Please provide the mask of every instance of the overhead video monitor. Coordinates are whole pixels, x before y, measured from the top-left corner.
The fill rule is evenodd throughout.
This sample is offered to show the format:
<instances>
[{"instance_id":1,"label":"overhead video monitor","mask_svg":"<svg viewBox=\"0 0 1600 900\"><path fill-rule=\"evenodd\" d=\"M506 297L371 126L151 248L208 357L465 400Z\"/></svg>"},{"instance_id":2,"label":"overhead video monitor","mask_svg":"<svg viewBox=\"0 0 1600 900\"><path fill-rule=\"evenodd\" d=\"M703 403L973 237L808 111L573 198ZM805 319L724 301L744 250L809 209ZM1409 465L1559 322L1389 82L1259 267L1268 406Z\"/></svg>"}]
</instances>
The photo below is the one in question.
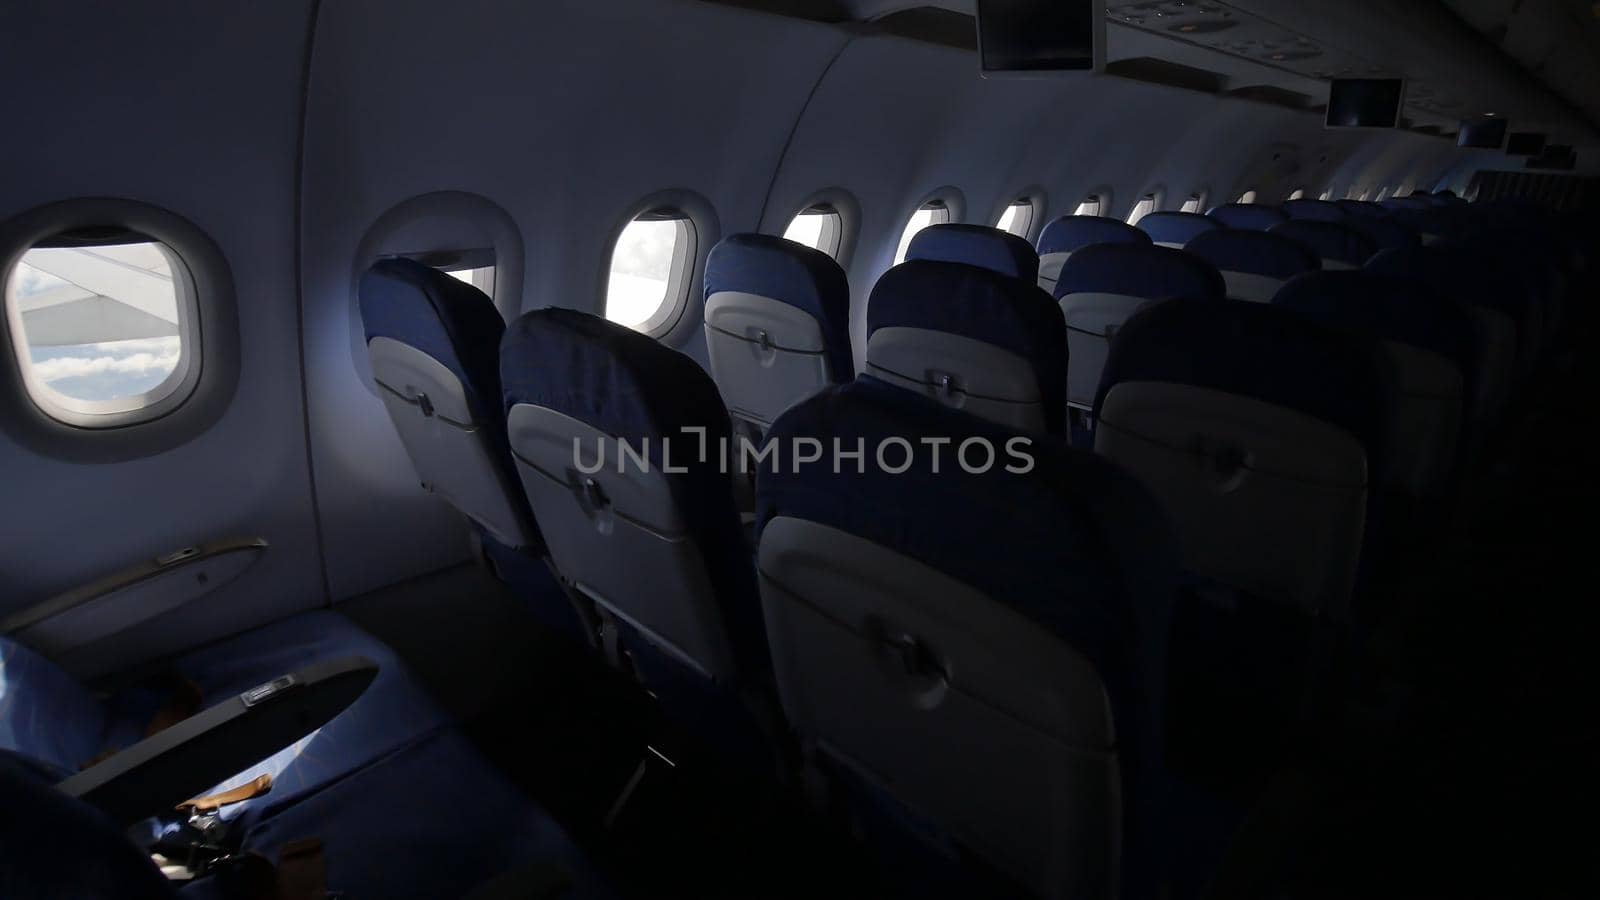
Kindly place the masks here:
<instances>
[{"instance_id":1,"label":"overhead video monitor","mask_svg":"<svg viewBox=\"0 0 1600 900\"><path fill-rule=\"evenodd\" d=\"M1525 156L1536 156L1544 151L1547 139L1545 134L1540 133L1522 132L1510 134L1505 150L1508 155Z\"/></svg>"},{"instance_id":2,"label":"overhead video monitor","mask_svg":"<svg viewBox=\"0 0 1600 900\"><path fill-rule=\"evenodd\" d=\"M1461 120L1457 143L1459 147L1483 149L1500 149L1505 142L1508 124L1505 119L1494 117Z\"/></svg>"},{"instance_id":3,"label":"overhead video monitor","mask_svg":"<svg viewBox=\"0 0 1600 900\"><path fill-rule=\"evenodd\" d=\"M1104 69L1105 17L1105 0L977 0L977 24L982 72L985 77L1025 77Z\"/></svg>"},{"instance_id":4,"label":"overhead video monitor","mask_svg":"<svg viewBox=\"0 0 1600 900\"><path fill-rule=\"evenodd\" d=\"M1404 79L1334 79L1331 84L1325 124L1330 128L1395 128L1398 124L1404 89Z\"/></svg>"}]
</instances>

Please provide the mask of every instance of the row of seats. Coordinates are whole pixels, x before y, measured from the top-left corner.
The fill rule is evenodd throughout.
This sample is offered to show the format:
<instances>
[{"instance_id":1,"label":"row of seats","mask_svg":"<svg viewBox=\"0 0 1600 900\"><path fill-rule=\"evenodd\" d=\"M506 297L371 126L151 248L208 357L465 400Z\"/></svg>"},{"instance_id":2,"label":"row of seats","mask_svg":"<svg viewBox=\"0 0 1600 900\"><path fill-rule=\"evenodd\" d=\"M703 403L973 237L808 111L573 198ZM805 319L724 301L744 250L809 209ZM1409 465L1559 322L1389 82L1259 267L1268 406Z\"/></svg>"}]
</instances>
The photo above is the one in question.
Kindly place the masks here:
<instances>
[{"instance_id":1,"label":"row of seats","mask_svg":"<svg viewBox=\"0 0 1600 900\"><path fill-rule=\"evenodd\" d=\"M1286 225L1341 225L1303 217L1258 231L1201 228L1177 250L1115 221L1072 216L1049 226L1038 250L998 230L949 225L926 228L870 292L864 371L854 371L844 274L824 254L768 236L735 235L712 251L706 278L706 332L712 372L634 331L567 309L530 311L504 331L451 324L463 303L493 312L483 295L409 260L383 260L363 279L361 301L377 380L421 476L495 538L490 510L526 507L524 555L548 554L588 639L717 741L770 727L761 697L775 697L806 755L867 810L896 807L913 832L941 834L1029 892L1053 897L1105 892L1119 881L1130 896L1145 896L1168 872L1160 824L1170 812L1164 745L1172 620L1183 597L1226 593L1312 620L1345 624L1373 536L1386 534L1387 493L1441 500L1462 464L1456 423L1491 354L1466 307L1493 299L1429 293L1430 275L1457 251L1416 245L1384 251L1395 271L1327 271ZM1034 464L1023 474L945 466L917 451L904 471L764 464L756 478L756 545L752 559L730 474L715 451L733 436L730 416L775 439L781 455L803 437L822 445L1027 440ZM1292 250L1307 268L1255 303L1230 298L1225 275L1190 245L1218 244L1232 271L1254 275L1250 244ZM1080 450L1069 444L1071 415L1096 425ZM1507 282L1516 310L1546 300ZM1269 640L1234 622L1241 646ZM386 337L415 353L379 353ZM651 465L620 465L629 447ZM1074 245L1064 234L1101 235Z\"/></svg>"}]
</instances>

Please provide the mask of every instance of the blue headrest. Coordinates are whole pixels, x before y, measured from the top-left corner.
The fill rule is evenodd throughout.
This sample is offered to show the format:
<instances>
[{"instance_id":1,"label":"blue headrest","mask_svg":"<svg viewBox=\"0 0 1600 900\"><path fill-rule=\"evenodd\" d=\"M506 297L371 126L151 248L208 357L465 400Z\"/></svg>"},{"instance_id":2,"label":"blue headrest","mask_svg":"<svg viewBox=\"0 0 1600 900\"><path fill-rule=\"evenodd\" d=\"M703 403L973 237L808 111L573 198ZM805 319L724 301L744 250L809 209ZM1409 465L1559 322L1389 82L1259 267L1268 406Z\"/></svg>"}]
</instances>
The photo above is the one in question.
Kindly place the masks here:
<instances>
[{"instance_id":1,"label":"blue headrest","mask_svg":"<svg viewBox=\"0 0 1600 900\"><path fill-rule=\"evenodd\" d=\"M521 402L539 406L567 415L637 448L646 447L653 470L663 472L687 530L704 557L718 603L735 636L731 643L740 668L748 672L766 668L754 579L732 489L732 481L713 452L701 458L700 447L718 447L730 437L730 419L712 378L693 360L632 329L589 314L562 308L548 308L524 314L508 328L500 350L505 412Z\"/></svg>"},{"instance_id":2,"label":"blue headrest","mask_svg":"<svg viewBox=\"0 0 1600 900\"><path fill-rule=\"evenodd\" d=\"M1202 234L1185 246L1184 251L1208 262L1220 271L1235 271L1286 280L1304 272L1321 269L1320 257L1302 244L1289 238L1267 232L1229 229Z\"/></svg>"},{"instance_id":3,"label":"blue headrest","mask_svg":"<svg viewBox=\"0 0 1600 900\"><path fill-rule=\"evenodd\" d=\"M1346 224L1370 237L1380 250L1404 248L1419 245L1422 240L1418 231L1398 218L1393 216L1380 218L1379 217L1352 217Z\"/></svg>"},{"instance_id":4,"label":"blue headrest","mask_svg":"<svg viewBox=\"0 0 1600 900\"><path fill-rule=\"evenodd\" d=\"M1126 321L1112 343L1095 402L1097 419L1110 388L1124 381L1156 381L1195 386L1253 398L1310 415L1351 433L1367 451L1369 472L1380 471L1385 388L1381 358L1375 343L1314 324L1294 313L1266 304L1230 300L1217 304L1166 302L1144 309Z\"/></svg>"},{"instance_id":5,"label":"blue headrest","mask_svg":"<svg viewBox=\"0 0 1600 900\"><path fill-rule=\"evenodd\" d=\"M1073 215L1060 217L1049 223L1042 231L1038 245L1038 254L1074 252L1083 247L1099 243L1115 243L1150 244L1152 239L1145 232L1120 220L1107 217Z\"/></svg>"},{"instance_id":6,"label":"blue headrest","mask_svg":"<svg viewBox=\"0 0 1600 900\"><path fill-rule=\"evenodd\" d=\"M1291 219L1298 219L1334 222L1345 222L1348 217L1346 211L1334 202L1311 198L1300 198L1283 202L1280 208Z\"/></svg>"},{"instance_id":7,"label":"blue headrest","mask_svg":"<svg viewBox=\"0 0 1600 900\"><path fill-rule=\"evenodd\" d=\"M1059 306L1036 284L1011 278L990 270L955 263L915 260L892 268L881 277L870 295L867 314L867 337L883 327L910 327L942 332L981 341L1017 354L1033 366L1044 402L1047 431L1062 434L1065 424L1067 353L1065 321Z\"/></svg>"},{"instance_id":8,"label":"blue headrest","mask_svg":"<svg viewBox=\"0 0 1600 900\"><path fill-rule=\"evenodd\" d=\"M865 472L850 464L835 472L828 464L763 470L757 484L758 527L763 529L777 516L796 518L839 529L904 554L979 590L1051 632L1090 658L1107 686L1127 772L1137 772L1144 762L1156 766L1167 636L1178 571L1176 542L1157 503L1134 480L1111 463L1057 441L1033 441L1024 449L1033 459L1033 469L1023 475L1005 471L1006 446L1018 433L863 375L852 384L825 390L784 412L769 433L785 447L803 436L854 448L859 438L866 448ZM997 450L999 464L972 472L952 463L951 453L971 438L986 441ZM904 440L914 448L908 471L895 475L877 465L875 447ZM929 441L948 440L941 465L933 465ZM905 455L893 447L885 452L886 465L899 466Z\"/></svg>"},{"instance_id":9,"label":"blue headrest","mask_svg":"<svg viewBox=\"0 0 1600 900\"><path fill-rule=\"evenodd\" d=\"M475 416L491 421L498 416L500 391L498 368L498 348L506 326L492 300L472 285L408 258L380 259L364 273L359 282L359 305L366 341L380 336L396 340L423 352L450 370L461 382Z\"/></svg>"},{"instance_id":10,"label":"blue headrest","mask_svg":"<svg viewBox=\"0 0 1600 900\"><path fill-rule=\"evenodd\" d=\"M1501 311L1515 318L1520 315L1522 304L1521 293L1504 285L1502 277L1494 264L1480 254L1464 248L1452 248L1447 243L1382 251L1366 264L1365 270L1378 274L1415 279L1446 298L1464 305Z\"/></svg>"},{"instance_id":11,"label":"blue headrest","mask_svg":"<svg viewBox=\"0 0 1600 900\"><path fill-rule=\"evenodd\" d=\"M1455 363L1465 378L1473 373L1474 339L1473 325L1463 306L1443 296L1418 280L1358 270L1307 273L1294 279L1277 292L1272 302L1326 326L1374 336L1438 353Z\"/></svg>"},{"instance_id":12,"label":"blue headrest","mask_svg":"<svg viewBox=\"0 0 1600 900\"><path fill-rule=\"evenodd\" d=\"M1375 203L1351 198L1345 198L1333 202L1346 212L1348 219L1386 218L1390 211Z\"/></svg>"},{"instance_id":13,"label":"blue headrest","mask_svg":"<svg viewBox=\"0 0 1600 900\"><path fill-rule=\"evenodd\" d=\"M1148 234L1154 242L1185 244L1200 234L1219 229L1220 223L1201 214L1177 211L1158 211L1147 214L1138 221L1137 227Z\"/></svg>"},{"instance_id":14,"label":"blue headrest","mask_svg":"<svg viewBox=\"0 0 1600 900\"><path fill-rule=\"evenodd\" d=\"M791 305L813 317L820 325L831 375L835 381L848 381L855 373L849 330L850 296L846 273L833 258L818 250L779 237L756 233L732 234L718 243L708 254L704 279L704 298L723 292L748 293Z\"/></svg>"},{"instance_id":15,"label":"blue headrest","mask_svg":"<svg viewBox=\"0 0 1600 900\"><path fill-rule=\"evenodd\" d=\"M1167 247L1118 244L1091 245L1073 254L1064 265L1055 289L1057 299L1071 293L1092 292L1119 294L1149 299L1185 298L1203 300L1222 299L1227 289L1220 273L1207 262L1182 250Z\"/></svg>"},{"instance_id":16,"label":"blue headrest","mask_svg":"<svg viewBox=\"0 0 1600 900\"><path fill-rule=\"evenodd\" d=\"M1215 207L1206 214L1228 228L1264 231L1275 225L1288 220L1288 216L1276 207L1268 204L1253 204L1229 203Z\"/></svg>"},{"instance_id":17,"label":"blue headrest","mask_svg":"<svg viewBox=\"0 0 1600 900\"><path fill-rule=\"evenodd\" d=\"M1270 232L1298 241L1313 250L1324 260L1334 260L1358 267L1362 265L1379 249L1373 239L1350 225L1312 220L1296 219L1271 227Z\"/></svg>"},{"instance_id":18,"label":"blue headrest","mask_svg":"<svg viewBox=\"0 0 1600 900\"><path fill-rule=\"evenodd\" d=\"M939 224L924 228L915 235L908 248L906 259L959 263L981 267L1032 283L1038 282L1039 257L1031 244L1022 238L1000 229L970 224Z\"/></svg>"}]
</instances>

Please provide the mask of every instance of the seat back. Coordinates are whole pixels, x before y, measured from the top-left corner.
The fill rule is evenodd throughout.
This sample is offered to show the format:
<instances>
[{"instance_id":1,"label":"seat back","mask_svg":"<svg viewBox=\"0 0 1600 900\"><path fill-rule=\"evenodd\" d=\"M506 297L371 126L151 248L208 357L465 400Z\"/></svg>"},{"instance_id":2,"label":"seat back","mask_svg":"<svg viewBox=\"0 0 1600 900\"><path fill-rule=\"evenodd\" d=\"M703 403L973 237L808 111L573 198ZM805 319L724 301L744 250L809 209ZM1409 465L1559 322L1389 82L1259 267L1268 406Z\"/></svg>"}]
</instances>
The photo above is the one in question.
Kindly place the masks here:
<instances>
[{"instance_id":1,"label":"seat back","mask_svg":"<svg viewBox=\"0 0 1600 900\"><path fill-rule=\"evenodd\" d=\"M1042 230L1037 247L1040 267L1039 286L1046 291L1053 293L1061 268L1072 253L1088 245L1099 243L1126 243L1146 245L1152 242L1147 233L1118 219L1099 216L1070 215L1060 217L1051 222Z\"/></svg>"},{"instance_id":2,"label":"seat back","mask_svg":"<svg viewBox=\"0 0 1600 900\"><path fill-rule=\"evenodd\" d=\"M1383 470L1374 474L1379 485L1420 499L1441 500L1449 493L1456 464L1474 357L1472 324L1464 309L1417 281L1362 271L1315 272L1292 280L1272 302L1326 326L1378 337L1390 365L1392 394L1385 405L1389 443Z\"/></svg>"},{"instance_id":3,"label":"seat back","mask_svg":"<svg viewBox=\"0 0 1600 900\"><path fill-rule=\"evenodd\" d=\"M1380 251L1391 249L1403 249L1420 245L1422 241L1420 233L1413 227L1393 216L1377 217L1363 217L1356 216L1349 219L1346 224L1364 234L1373 241Z\"/></svg>"},{"instance_id":4,"label":"seat back","mask_svg":"<svg viewBox=\"0 0 1600 900\"><path fill-rule=\"evenodd\" d=\"M478 524L493 539L511 548L542 551L543 541L512 470L500 407L498 349L506 326L491 300L474 286L407 258L379 260L360 278L359 304L373 376L380 396L422 483Z\"/></svg>"},{"instance_id":5,"label":"seat back","mask_svg":"<svg viewBox=\"0 0 1600 900\"><path fill-rule=\"evenodd\" d=\"M110 717L107 709L91 692L53 662L14 639L0 635L0 750L12 751L53 769L59 777L77 771L106 748Z\"/></svg>"},{"instance_id":6,"label":"seat back","mask_svg":"<svg viewBox=\"0 0 1600 900\"><path fill-rule=\"evenodd\" d=\"M1067 339L1061 313L1051 298L1035 285L985 269L954 263L917 260L893 268L876 283L868 304L867 372L886 382L935 399L941 403L1022 430L1064 434L1067 379Z\"/></svg>"},{"instance_id":7,"label":"seat back","mask_svg":"<svg viewBox=\"0 0 1600 900\"><path fill-rule=\"evenodd\" d=\"M1281 210L1291 219L1344 223L1348 220L1348 215L1344 208L1334 202L1311 198L1285 200L1280 206Z\"/></svg>"},{"instance_id":8,"label":"seat back","mask_svg":"<svg viewBox=\"0 0 1600 900\"><path fill-rule=\"evenodd\" d=\"M1222 227L1217 221L1201 214L1177 211L1156 211L1141 217L1137 224L1138 228L1150 235L1153 242L1161 246L1176 248L1182 248L1190 241L1199 235Z\"/></svg>"},{"instance_id":9,"label":"seat back","mask_svg":"<svg viewBox=\"0 0 1600 900\"><path fill-rule=\"evenodd\" d=\"M631 329L588 314L553 307L525 314L509 327L502 349L502 374L510 445L524 490L548 532L550 555L559 574L630 636L704 678L729 683L763 655L754 609L753 576L734 498L732 478L719 456L729 442L730 421L711 378L692 360Z\"/></svg>"},{"instance_id":10,"label":"seat back","mask_svg":"<svg viewBox=\"0 0 1600 900\"><path fill-rule=\"evenodd\" d=\"M929 226L918 232L908 247L906 259L958 263L984 268L1032 283L1037 282L1039 275L1039 257L1032 245L1023 238L1000 229L979 225L950 223Z\"/></svg>"},{"instance_id":11,"label":"seat back","mask_svg":"<svg viewBox=\"0 0 1600 900\"><path fill-rule=\"evenodd\" d=\"M1367 263L1366 270L1378 274L1415 280L1446 300L1452 301L1464 310L1472 326L1474 359L1471 369L1473 374L1466 413L1479 437L1498 416L1508 400L1516 372L1518 349L1518 299L1496 288L1497 281L1492 265L1469 251L1449 249L1447 245L1383 251Z\"/></svg>"},{"instance_id":12,"label":"seat back","mask_svg":"<svg viewBox=\"0 0 1600 900\"><path fill-rule=\"evenodd\" d=\"M1299 613L1345 620L1363 546L1369 465L1381 466L1382 390L1380 360L1373 346L1268 305L1228 301L1211 304L1166 302L1130 319L1114 343L1096 403L1096 450L1126 468L1157 495L1176 524L1187 567L1195 573Z\"/></svg>"},{"instance_id":13,"label":"seat back","mask_svg":"<svg viewBox=\"0 0 1600 900\"><path fill-rule=\"evenodd\" d=\"M1288 220L1288 216L1275 206L1264 204L1227 203L1213 208L1206 214L1227 228L1263 231Z\"/></svg>"},{"instance_id":14,"label":"seat back","mask_svg":"<svg viewBox=\"0 0 1600 900\"><path fill-rule=\"evenodd\" d=\"M772 433L786 444L800 438L867 448L865 467L763 470L758 484L762 602L781 702L802 743L854 776L849 782L910 812L908 818L964 847L1039 897L1118 896L1119 870L1129 880L1152 867L1121 864L1143 845L1138 836L1153 821L1147 772L1159 764L1165 648L1175 584L1176 552L1155 504L1133 481L1102 461L1053 441L1029 443L1027 472L1006 452L1017 433L890 389L868 376L802 403L779 420ZM952 448L990 446L1000 455L991 467L973 450L965 467L952 455L933 461L934 441Z\"/></svg>"},{"instance_id":15,"label":"seat back","mask_svg":"<svg viewBox=\"0 0 1600 900\"><path fill-rule=\"evenodd\" d=\"M1266 232L1226 229L1200 235L1185 247L1185 251L1206 261L1218 269L1224 280L1228 298L1261 303L1268 303L1287 280L1302 273L1319 269L1321 264L1319 257L1307 247L1291 239Z\"/></svg>"},{"instance_id":16,"label":"seat back","mask_svg":"<svg viewBox=\"0 0 1600 900\"><path fill-rule=\"evenodd\" d=\"M1091 409L1111 341L1125 321L1140 309L1171 297L1199 301L1221 300L1227 293L1222 276L1206 261L1178 249L1152 246L1101 245L1080 250L1063 268L1055 293L1066 321L1069 353L1068 401L1074 408Z\"/></svg>"},{"instance_id":17,"label":"seat back","mask_svg":"<svg viewBox=\"0 0 1600 900\"><path fill-rule=\"evenodd\" d=\"M1313 250L1321 258L1322 268L1331 270L1359 268L1379 250L1374 240L1353 226L1340 223L1306 219L1293 219L1268 229L1273 233L1298 241Z\"/></svg>"},{"instance_id":18,"label":"seat back","mask_svg":"<svg viewBox=\"0 0 1600 900\"><path fill-rule=\"evenodd\" d=\"M764 431L785 408L828 385L852 379L855 369L849 334L850 295L846 275L837 262L821 251L774 236L759 234L732 234L709 251L705 276L705 331L710 369L730 413Z\"/></svg>"},{"instance_id":19,"label":"seat back","mask_svg":"<svg viewBox=\"0 0 1600 900\"><path fill-rule=\"evenodd\" d=\"M1362 219L1386 218L1390 211L1376 203L1350 198L1334 201L1347 215L1347 221Z\"/></svg>"}]
</instances>

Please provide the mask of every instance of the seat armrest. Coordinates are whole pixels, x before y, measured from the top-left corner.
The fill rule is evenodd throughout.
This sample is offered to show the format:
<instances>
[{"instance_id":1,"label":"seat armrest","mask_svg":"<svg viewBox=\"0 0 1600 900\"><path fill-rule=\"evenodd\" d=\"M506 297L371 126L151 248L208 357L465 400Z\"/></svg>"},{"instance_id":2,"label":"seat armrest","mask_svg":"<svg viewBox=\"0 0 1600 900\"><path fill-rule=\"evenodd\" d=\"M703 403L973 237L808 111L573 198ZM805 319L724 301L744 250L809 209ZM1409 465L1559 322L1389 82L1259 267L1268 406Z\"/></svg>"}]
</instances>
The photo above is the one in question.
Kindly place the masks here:
<instances>
[{"instance_id":1,"label":"seat armrest","mask_svg":"<svg viewBox=\"0 0 1600 900\"><path fill-rule=\"evenodd\" d=\"M351 656L317 663L268 681L169 727L58 783L57 788L105 811L123 827L166 811L256 764L321 727L353 703L376 677L378 665L365 657Z\"/></svg>"}]
</instances>

